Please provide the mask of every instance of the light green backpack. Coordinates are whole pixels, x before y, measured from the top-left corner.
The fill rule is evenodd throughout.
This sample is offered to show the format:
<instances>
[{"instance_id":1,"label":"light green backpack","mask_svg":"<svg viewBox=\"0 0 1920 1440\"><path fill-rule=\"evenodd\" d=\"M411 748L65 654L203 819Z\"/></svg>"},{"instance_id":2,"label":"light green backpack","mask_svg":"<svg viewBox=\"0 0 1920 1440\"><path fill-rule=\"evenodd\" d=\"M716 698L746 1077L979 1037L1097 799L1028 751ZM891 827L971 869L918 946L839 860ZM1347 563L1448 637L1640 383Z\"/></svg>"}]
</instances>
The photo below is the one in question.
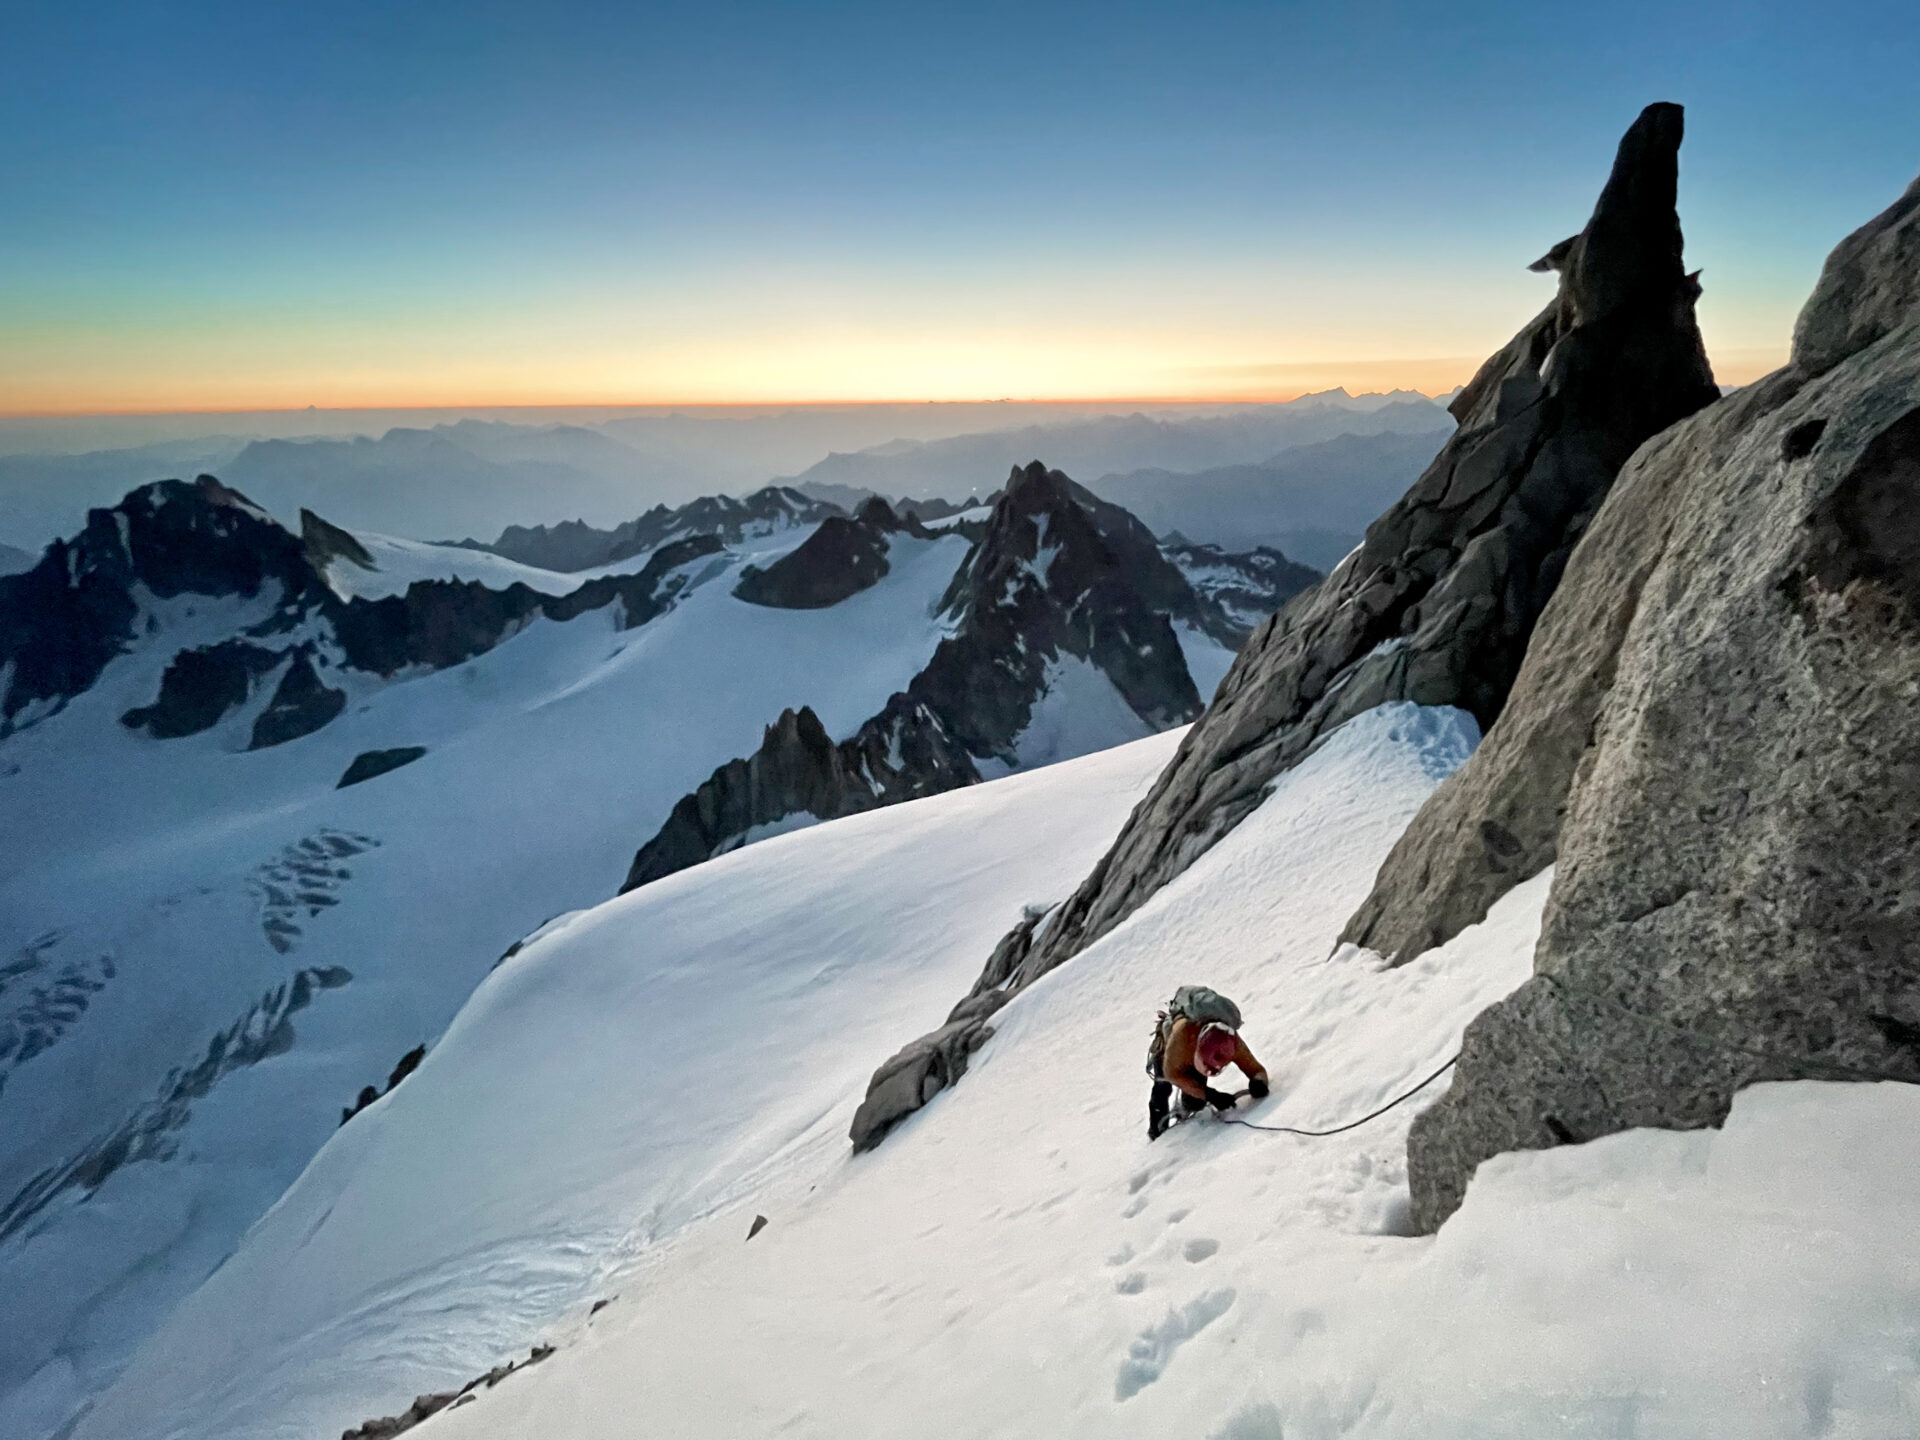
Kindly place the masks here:
<instances>
[{"instance_id":1,"label":"light green backpack","mask_svg":"<svg viewBox=\"0 0 1920 1440\"><path fill-rule=\"evenodd\" d=\"M1194 1024L1218 1023L1237 1032L1243 1022L1241 1012L1234 1002L1208 987L1188 985L1179 988L1167 1006L1159 1012L1146 1066L1147 1074L1156 1079L1162 1079L1161 1064L1167 1038L1175 1020L1183 1018Z\"/></svg>"}]
</instances>

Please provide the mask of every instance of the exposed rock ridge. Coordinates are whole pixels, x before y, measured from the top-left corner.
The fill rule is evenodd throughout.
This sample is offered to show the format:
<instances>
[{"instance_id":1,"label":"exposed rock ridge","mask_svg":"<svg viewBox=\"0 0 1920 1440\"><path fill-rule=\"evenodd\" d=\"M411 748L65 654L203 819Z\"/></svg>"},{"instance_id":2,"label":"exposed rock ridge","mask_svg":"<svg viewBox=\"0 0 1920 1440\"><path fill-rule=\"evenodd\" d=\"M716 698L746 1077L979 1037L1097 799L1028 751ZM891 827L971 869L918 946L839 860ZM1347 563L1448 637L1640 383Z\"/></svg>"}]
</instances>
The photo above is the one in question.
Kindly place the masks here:
<instances>
[{"instance_id":1,"label":"exposed rock ridge","mask_svg":"<svg viewBox=\"0 0 1920 1440\"><path fill-rule=\"evenodd\" d=\"M967 753L948 736L937 718L904 695L896 695L882 713L865 723L852 738L835 745L811 707L783 711L752 756L728 762L677 804L659 831L635 856L621 894L740 846L755 828L838 817L974 783L981 778Z\"/></svg>"},{"instance_id":2,"label":"exposed rock ridge","mask_svg":"<svg viewBox=\"0 0 1920 1440\"><path fill-rule=\"evenodd\" d=\"M678 507L660 505L610 530L600 530L575 519L550 526L508 526L492 544L469 539L458 542L462 547L487 551L536 567L566 573L599 567L640 555L674 539L697 534L717 534L725 545L733 545L753 534L766 534L782 528L809 526L846 511L787 486L768 485L746 497L705 496Z\"/></svg>"},{"instance_id":3,"label":"exposed rock ridge","mask_svg":"<svg viewBox=\"0 0 1920 1440\"><path fill-rule=\"evenodd\" d=\"M1171 619L1202 627L1209 610L1140 522L1037 461L1014 472L981 537L957 571L941 606L956 626L909 685L846 741L834 746L810 710L783 713L752 757L730 761L676 806L659 832L636 853L623 892L735 848L759 827L846 815L975 782L986 759L1017 765L1019 743L1047 689L1052 668L1065 657L1089 662L1107 676L1128 706L1152 730L1190 721L1201 706ZM877 536L886 523L907 528L876 498L848 525Z\"/></svg>"},{"instance_id":4,"label":"exposed rock ridge","mask_svg":"<svg viewBox=\"0 0 1920 1440\"><path fill-rule=\"evenodd\" d=\"M1024 986L1111 929L1257 807L1275 776L1301 761L1334 727L1390 700L1464 707L1488 728L1500 713L1536 620L1618 469L1645 439L1717 398L1693 314L1698 282L1684 271L1675 199L1682 115L1678 105L1650 105L1628 130L1588 227L1535 264L1560 271L1557 299L1486 363L1450 407L1460 426L1410 492L1370 527L1362 547L1256 631L1173 761L1015 977Z\"/></svg>"},{"instance_id":5,"label":"exposed rock ridge","mask_svg":"<svg viewBox=\"0 0 1920 1440\"><path fill-rule=\"evenodd\" d=\"M1013 473L979 543L949 592L948 609L960 621L907 691L939 716L974 755L1017 764L1016 744L1045 688L1048 666L1063 655L1087 660L1107 675L1130 708L1155 730L1187 722L1200 711L1200 703L1171 622L1201 623L1202 607L1179 570L1162 555L1152 534L1126 511L1101 499L1037 460Z\"/></svg>"},{"instance_id":6,"label":"exposed rock ridge","mask_svg":"<svg viewBox=\"0 0 1920 1440\"><path fill-rule=\"evenodd\" d=\"M1454 1210L1479 1162L1501 1151L1547 1147L1640 1126L1687 1128L1720 1123L1737 1089L1761 1079L1920 1079L1920 655L1920 186L1837 248L1801 318L1790 366L1670 431L1636 457L1609 498L1539 635L1508 718L1528 723L1482 748L1426 824L1435 865L1471 869L1445 847L1449 824L1461 848L1487 806L1537 805L1544 835L1563 795L1557 872L1530 981L1472 1021L1450 1092L1415 1122L1408 1143L1415 1223L1430 1231ZM1611 685L1579 678L1586 667L1612 675Z\"/></svg>"},{"instance_id":7,"label":"exposed rock ridge","mask_svg":"<svg viewBox=\"0 0 1920 1440\"><path fill-rule=\"evenodd\" d=\"M1620 646L1650 571L1662 558L1684 510L1694 504L1694 474L1718 471L1744 442L1746 428L1791 399L1800 386L1902 325L1920 303L1920 180L1894 205L1835 248L1797 323L1793 363L1725 403L1734 411L1711 427L1666 432L1635 455L1619 486L1631 485L1632 504L1606 504L1570 564L1561 591L1545 610L1506 711L1470 762L1436 790L1384 863L1373 889L1340 937L1403 962L1479 921L1507 889L1552 864L1575 770L1594 739L1594 722L1613 683ZM1796 458L1810 452L1819 437L1819 422L1811 421L1782 443Z\"/></svg>"},{"instance_id":8,"label":"exposed rock ridge","mask_svg":"<svg viewBox=\"0 0 1920 1440\"><path fill-rule=\"evenodd\" d=\"M488 650L538 615L563 621L619 601L625 626L642 624L670 604L684 581L672 571L723 546L717 534L698 534L661 546L639 572L592 579L564 596L549 596L519 583L497 592L478 582L422 580L397 597L343 599L325 581L325 565L343 556L359 564L367 553L353 536L303 511L303 537L296 537L243 496L207 475L190 484L170 479L138 488L113 508L92 510L79 537L55 542L32 571L0 578L0 738L90 688L110 661L136 644L143 603L186 595L265 599L269 612L240 636L173 655L153 703L127 711L124 722L162 739L202 732L249 699L264 678L279 670L275 691L253 727L252 749L308 735L335 717L347 703L342 670L390 676L412 667L443 668Z\"/></svg>"},{"instance_id":9,"label":"exposed rock ridge","mask_svg":"<svg viewBox=\"0 0 1920 1440\"><path fill-rule=\"evenodd\" d=\"M1202 628L1228 648L1237 651L1267 617L1280 610L1290 599L1326 578L1321 571L1290 559L1278 548L1262 545L1245 552L1230 552L1220 545L1195 543L1173 535L1162 541L1162 552L1183 572L1202 608Z\"/></svg>"},{"instance_id":10,"label":"exposed rock ridge","mask_svg":"<svg viewBox=\"0 0 1920 1440\"><path fill-rule=\"evenodd\" d=\"M324 576L333 559L343 559L360 568L371 571L378 568L371 554L357 537L303 507L299 513L302 542L310 564Z\"/></svg>"}]
</instances>

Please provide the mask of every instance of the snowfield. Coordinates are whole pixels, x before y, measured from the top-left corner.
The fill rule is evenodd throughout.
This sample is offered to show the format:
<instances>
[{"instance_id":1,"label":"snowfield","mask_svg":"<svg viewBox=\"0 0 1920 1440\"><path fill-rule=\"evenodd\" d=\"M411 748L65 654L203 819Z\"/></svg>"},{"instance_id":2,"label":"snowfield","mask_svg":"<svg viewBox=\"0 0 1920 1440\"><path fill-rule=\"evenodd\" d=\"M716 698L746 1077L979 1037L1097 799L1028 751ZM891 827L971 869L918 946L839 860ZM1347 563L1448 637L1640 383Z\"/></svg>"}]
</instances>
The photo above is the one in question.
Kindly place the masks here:
<instances>
[{"instance_id":1,"label":"snowfield","mask_svg":"<svg viewBox=\"0 0 1920 1440\"><path fill-rule=\"evenodd\" d=\"M889 576L829 611L768 610L730 595L741 565L769 560L802 537L795 532L688 566L697 583L675 608L636 630L615 629L617 605L562 623L539 619L492 650L452 669L385 682L359 676L341 717L315 734L261 752L243 748L265 692L204 734L161 741L122 726L121 712L152 701L164 665L181 646L227 638L274 603L182 596L151 608L160 636L118 660L62 713L0 743L0 1147L0 1174L35 1179L0 1196L0 1436L33 1440L57 1427L295 1179L364 1085L381 1085L403 1053L440 1034L503 950L557 913L595 904L616 893L635 849L714 766L753 749L784 706L810 703L836 737L851 732L924 664L945 629L932 612L967 547L963 538L895 539ZM361 785L334 787L359 752L424 745L425 757Z\"/></svg>"},{"instance_id":2,"label":"snowfield","mask_svg":"<svg viewBox=\"0 0 1920 1440\"><path fill-rule=\"evenodd\" d=\"M1410 814L1475 741L1464 715L1390 705L1353 721L1278 786L1258 812L1124 925L1011 1003L968 1075L868 1156L849 1156L844 1127L877 1060L938 1020L1024 905L1063 898L1171 753L1175 735L767 841L557 923L490 977L413 1079L337 1135L231 1259L167 1321L75 1436L329 1436L552 1340L554 1356L426 1423L437 1437L1032 1436L1190 1435L1208 1440L1316 1440L1336 1436L1892 1437L1920 1431L1920 1261L1914 1253L1920 1096L1904 1086L1772 1085L1745 1092L1722 1132L1643 1132L1489 1163L1438 1238L1407 1238L1403 1139L1424 1097L1346 1135L1310 1140L1200 1120L1147 1143L1143 1059L1154 1010L1179 982L1211 983L1238 998L1277 1093L1245 1118L1315 1128L1341 1123L1402 1092L1448 1057L1470 1017L1526 977L1550 874L1511 892L1484 924L1397 971L1331 941Z\"/></svg>"},{"instance_id":3,"label":"snowfield","mask_svg":"<svg viewBox=\"0 0 1920 1440\"><path fill-rule=\"evenodd\" d=\"M579 587L585 577L538 568L493 553L460 546L412 540L368 532L354 534L375 564L371 569L343 556L335 556L327 567L326 580L340 596L374 599L403 594L412 583L422 580L476 581L501 591L518 582L547 595L564 595ZM643 553L630 563L605 568L609 571L638 571L649 557Z\"/></svg>"}]
</instances>

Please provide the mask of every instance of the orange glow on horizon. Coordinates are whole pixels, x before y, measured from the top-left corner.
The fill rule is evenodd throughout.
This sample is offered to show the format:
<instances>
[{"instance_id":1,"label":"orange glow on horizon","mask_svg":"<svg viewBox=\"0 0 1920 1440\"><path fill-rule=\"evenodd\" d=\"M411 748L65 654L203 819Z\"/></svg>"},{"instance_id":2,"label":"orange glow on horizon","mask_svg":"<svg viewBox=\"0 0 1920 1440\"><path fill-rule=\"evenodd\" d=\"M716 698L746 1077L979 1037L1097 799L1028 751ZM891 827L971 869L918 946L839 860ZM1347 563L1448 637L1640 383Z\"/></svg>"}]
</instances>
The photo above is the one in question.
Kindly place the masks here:
<instances>
[{"instance_id":1,"label":"orange glow on horizon","mask_svg":"<svg viewBox=\"0 0 1920 1440\"><path fill-rule=\"evenodd\" d=\"M1148 364L1146 346L1087 369L1087 381L1077 385L1067 374L1087 352L1031 356L1006 368L1026 384L992 385L993 358L978 346L955 362L884 367L921 372L915 379L956 382L888 385L843 350L836 365L787 365L782 369L839 369L841 382L811 393L788 381L747 379L748 355L704 356L705 381L674 387L500 375L504 367L460 365L438 383L424 384L415 376L263 376L250 382L183 379L179 385L113 381L0 385L0 419L374 411L777 409L807 407L997 403L1158 407L1274 404L1341 387L1354 395L1402 390L1437 396L1467 383L1484 359L1476 356L1241 364ZM1783 347L1722 352L1714 367L1722 385L1745 385L1776 368L1787 358ZM1134 371L1135 384L1111 373L1116 369ZM476 369L496 370L488 380L471 374ZM614 362L607 371L635 368Z\"/></svg>"}]
</instances>

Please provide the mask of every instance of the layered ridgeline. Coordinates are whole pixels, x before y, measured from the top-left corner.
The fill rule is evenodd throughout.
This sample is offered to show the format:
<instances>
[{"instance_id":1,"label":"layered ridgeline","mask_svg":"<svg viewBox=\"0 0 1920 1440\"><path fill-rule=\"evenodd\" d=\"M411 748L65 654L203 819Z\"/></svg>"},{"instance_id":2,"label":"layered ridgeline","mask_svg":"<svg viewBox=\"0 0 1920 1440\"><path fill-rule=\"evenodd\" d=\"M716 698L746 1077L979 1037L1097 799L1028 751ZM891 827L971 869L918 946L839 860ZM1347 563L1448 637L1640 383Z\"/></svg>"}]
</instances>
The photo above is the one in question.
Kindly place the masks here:
<instances>
[{"instance_id":1,"label":"layered ridgeline","mask_svg":"<svg viewBox=\"0 0 1920 1440\"><path fill-rule=\"evenodd\" d=\"M840 507L784 486L767 486L741 499L726 495L702 497L675 508L662 504L611 529L600 529L578 520L532 526L510 525L491 543L468 539L458 542L462 547L494 553L518 562L562 573L574 573L625 561L675 540L695 535L717 535L727 544L737 544L755 532L819 522L842 513Z\"/></svg>"},{"instance_id":2,"label":"layered ridgeline","mask_svg":"<svg viewBox=\"0 0 1920 1440\"><path fill-rule=\"evenodd\" d=\"M677 805L664 826L636 855L624 889L635 888L761 837L1106 748L1190 721L1202 707L1198 679L1210 688L1256 617L1266 615L1319 576L1272 550L1232 557L1212 547L1161 546L1139 521L1037 461L1014 471L942 602L940 619L952 628L910 683L848 737L836 743L810 710L787 710L751 756L729 762ZM743 597L794 605L824 603L882 575L888 534L925 532L875 498L851 521L826 521L804 545L742 584Z\"/></svg>"},{"instance_id":3,"label":"layered ridgeline","mask_svg":"<svg viewBox=\"0 0 1920 1440\"><path fill-rule=\"evenodd\" d=\"M1499 716L1538 617L1620 467L1644 440L1718 397L1694 318L1698 281L1684 270L1676 197L1682 109L1659 103L1644 110L1621 141L1614 166L1587 226L1534 264L1560 276L1555 300L1486 363L1450 407L1460 426L1412 489L1369 528L1364 543L1325 580L1261 626L1238 656L1212 703L1102 861L1064 904L1034 913L1008 935L944 1027L908 1046L881 1067L852 1134L857 1147L876 1143L886 1128L958 1076L996 1006L1112 929L1251 814L1276 780L1347 720L1398 699L1464 709L1484 728Z\"/></svg>"},{"instance_id":4,"label":"layered ridgeline","mask_svg":"<svg viewBox=\"0 0 1920 1440\"><path fill-rule=\"evenodd\" d=\"M1506 711L1470 764L1431 799L1391 854L1348 936L1403 958L1474 923L1512 886L1559 858L1532 979L1472 1023L1450 1093L1415 1123L1408 1150L1415 1222L1430 1230L1456 1208L1478 1163L1502 1151L1551 1147L1632 1128L1719 1125L1740 1088L1764 1079L1920 1080L1920 757L1912 739L1920 728L1920 181L1898 203L1836 248L1798 321L1790 364L1656 439L1624 470L1546 612Z\"/></svg>"},{"instance_id":5,"label":"layered ridgeline","mask_svg":"<svg viewBox=\"0 0 1920 1440\"><path fill-rule=\"evenodd\" d=\"M920 677L955 631L954 603L989 546L984 513L922 523L874 505L851 517L774 493L688 505L625 559L564 575L483 551L349 531L307 513L297 534L218 480L143 486L0 586L0 809L9 817L0 866L0 1434L55 1430L164 1310L221 1259L340 1122L437 1035L503 951L551 918L614 893L635 844L726 759L753 750L771 716L805 713L824 736L849 737ZM1088 573L1072 622L1113 648L1155 638L1171 702L1126 712L1134 736L1185 717L1228 662L1235 621L1225 606L1253 604L1231 581L1286 573L1267 557L1206 557L1207 600L1147 538L1121 555L1179 622L1139 610L1124 578ZM1035 631L974 619L970 654L1019 673ZM1103 744L1109 713L1055 694L1061 734Z\"/></svg>"}]
</instances>

